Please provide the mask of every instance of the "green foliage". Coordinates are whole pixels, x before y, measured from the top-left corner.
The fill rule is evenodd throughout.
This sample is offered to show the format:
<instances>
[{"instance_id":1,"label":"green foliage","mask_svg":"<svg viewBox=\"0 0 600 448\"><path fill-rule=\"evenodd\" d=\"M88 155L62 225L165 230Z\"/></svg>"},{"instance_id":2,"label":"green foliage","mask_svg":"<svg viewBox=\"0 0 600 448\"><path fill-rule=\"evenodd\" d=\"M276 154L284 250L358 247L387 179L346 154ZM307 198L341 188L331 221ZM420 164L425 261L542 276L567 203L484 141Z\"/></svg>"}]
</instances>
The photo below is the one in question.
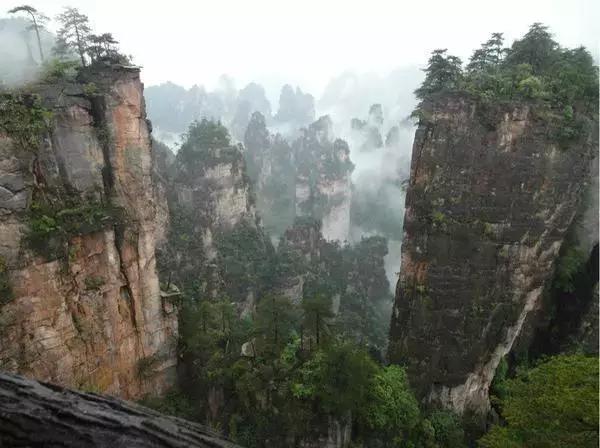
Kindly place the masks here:
<instances>
[{"instance_id":1,"label":"green foliage","mask_svg":"<svg viewBox=\"0 0 600 448\"><path fill-rule=\"evenodd\" d=\"M197 168L204 169L222 163L226 164L231 163L235 167L239 166L242 159L242 149L240 145L232 145L228 131L221 123L205 119L192 122L184 138L184 142L177 154L176 161L185 170L189 171L188 175L197 175Z\"/></svg>"},{"instance_id":2,"label":"green foliage","mask_svg":"<svg viewBox=\"0 0 600 448\"><path fill-rule=\"evenodd\" d=\"M256 311L250 318L239 320L232 304L229 300L186 300L183 305L180 328L181 339L180 350L184 365L186 391L193 408L190 413L216 427L227 429L230 438L249 447L294 446L306 440L313 440L327 432L329 419L344 421L351 415L356 428L356 440L363 441L369 446L461 447L453 443L462 434L450 417L424 419L410 388L404 370L398 366L380 367L361 346L332 332L317 345L315 341L315 330L311 331L317 312L321 317L323 334L327 315L327 325L332 325L335 320L331 315L331 301L327 296L305 299L300 306L277 296L266 296L259 299ZM215 389L223 392L225 399L218 413L214 415L208 403ZM367 240L363 244L375 251L382 250L379 240Z\"/></svg>"},{"instance_id":3,"label":"green foliage","mask_svg":"<svg viewBox=\"0 0 600 448\"><path fill-rule=\"evenodd\" d=\"M65 56L68 50L75 52L79 55L81 63L84 67L86 64L87 48L89 47L91 30L88 17L84 14L80 13L78 9L70 7L65 7L63 13L56 17L57 21L62 25L57 34L57 45L55 48L55 53L60 56Z\"/></svg>"},{"instance_id":4,"label":"green foliage","mask_svg":"<svg viewBox=\"0 0 600 448\"><path fill-rule=\"evenodd\" d=\"M216 236L216 244L218 255L218 264L221 277L224 281L227 294L234 299L241 300L245 299L249 290L263 292L272 284L274 251L269 239L265 236L260 228L253 223L241 220L231 231L224 232Z\"/></svg>"},{"instance_id":5,"label":"green foliage","mask_svg":"<svg viewBox=\"0 0 600 448\"><path fill-rule=\"evenodd\" d=\"M197 417L193 403L190 400L187 394L178 389L175 388L168 391L163 396L158 396L148 395L138 402L138 404L151 408L161 413L191 420L193 420Z\"/></svg>"},{"instance_id":6,"label":"green foliage","mask_svg":"<svg viewBox=\"0 0 600 448\"><path fill-rule=\"evenodd\" d=\"M331 320L334 316L331 308L332 306L331 299L322 295L316 295L316 296L304 298L302 302L303 316L303 328L307 330L307 332L313 335L316 347L319 347L323 341L329 337L329 328L331 324Z\"/></svg>"},{"instance_id":7,"label":"green foliage","mask_svg":"<svg viewBox=\"0 0 600 448\"><path fill-rule=\"evenodd\" d=\"M257 308L255 323L255 333L258 338L257 348L264 354L277 355L289 341L294 327L299 317L297 312L287 298L271 296L263 298L260 302Z\"/></svg>"},{"instance_id":8,"label":"green foliage","mask_svg":"<svg viewBox=\"0 0 600 448\"><path fill-rule=\"evenodd\" d=\"M169 243L166 248L157 251L157 265L162 279L170 278L181 288L183 292L191 296L196 296L203 293L202 281L200 277L209 278L209 276L197 271L194 267L202 264L205 256L202 239L197 236L196 231L197 220L192 210L185 207L173 205L169 200L169 226L168 239Z\"/></svg>"},{"instance_id":9,"label":"green foliage","mask_svg":"<svg viewBox=\"0 0 600 448\"><path fill-rule=\"evenodd\" d=\"M8 267L4 258L0 255L0 305L4 305L13 299L13 293L12 288L10 282L10 278L9 274Z\"/></svg>"},{"instance_id":10,"label":"green foliage","mask_svg":"<svg viewBox=\"0 0 600 448\"><path fill-rule=\"evenodd\" d=\"M503 33L493 33L490 39L482 45L482 47L474 52L466 68L467 72L482 72L498 66L503 59L507 51L503 46Z\"/></svg>"},{"instance_id":11,"label":"green foliage","mask_svg":"<svg viewBox=\"0 0 600 448\"><path fill-rule=\"evenodd\" d=\"M587 261L584 252L575 246L570 246L560 257L557 263L553 286L560 291L569 292L574 292L576 288L575 279L577 275L585 265Z\"/></svg>"},{"instance_id":12,"label":"green foliage","mask_svg":"<svg viewBox=\"0 0 600 448\"><path fill-rule=\"evenodd\" d=\"M447 230L448 224L448 217L442 212L438 210L434 210L430 215L430 222L432 223L433 227L440 230L445 232Z\"/></svg>"},{"instance_id":13,"label":"green foliage","mask_svg":"<svg viewBox=\"0 0 600 448\"><path fill-rule=\"evenodd\" d=\"M430 423L433 429L434 433L435 446L446 448L462 448L466 447L465 440L465 436L460 417L451 411L443 410L438 410L431 413L427 419Z\"/></svg>"},{"instance_id":14,"label":"green foliage","mask_svg":"<svg viewBox=\"0 0 600 448\"><path fill-rule=\"evenodd\" d=\"M374 377L371 395L362 412L369 428L375 431L388 433L397 442L395 446L402 446L401 440L408 438L410 433L414 432L420 420L420 411L416 400L409 386L405 370L401 367L392 365L381 369Z\"/></svg>"},{"instance_id":15,"label":"green foliage","mask_svg":"<svg viewBox=\"0 0 600 448\"><path fill-rule=\"evenodd\" d=\"M423 84L415 92L417 98L422 99L433 93L441 91L450 91L458 88L460 84L463 75L461 67L462 63L458 57L446 54L447 49L435 49L432 53L427 66L424 70L426 74Z\"/></svg>"},{"instance_id":16,"label":"green foliage","mask_svg":"<svg viewBox=\"0 0 600 448\"><path fill-rule=\"evenodd\" d=\"M44 60L44 55L40 37L40 29L44 29L45 25L49 18L47 17L33 7L28 5L23 5L12 8L7 12L12 14L21 12L27 14L30 22L29 30L32 29L34 30L37 38L37 43L41 62L45 61Z\"/></svg>"},{"instance_id":17,"label":"green foliage","mask_svg":"<svg viewBox=\"0 0 600 448\"><path fill-rule=\"evenodd\" d=\"M44 108L38 95L26 94L22 94L0 93L0 132L9 136L16 144L19 149L36 153L40 146L43 136L48 130L48 123L52 116L50 111Z\"/></svg>"},{"instance_id":18,"label":"green foliage","mask_svg":"<svg viewBox=\"0 0 600 448\"><path fill-rule=\"evenodd\" d=\"M372 382L377 366L367 353L350 344L342 343L335 343L323 350L318 351L301 369L301 381L294 385L295 395L302 398L316 399L321 407L326 411L335 415L342 416L349 412L358 413L367 402L371 389Z\"/></svg>"},{"instance_id":19,"label":"green foliage","mask_svg":"<svg viewBox=\"0 0 600 448\"><path fill-rule=\"evenodd\" d=\"M109 203L105 204L91 196L85 199L75 196L67 195L62 199L51 202L39 200L32 203L28 213L28 222L29 226L24 239L29 248L49 260L60 258L67 259L69 254L68 249L69 242L72 237L93 233L116 225L123 226L127 218L123 209Z\"/></svg>"},{"instance_id":20,"label":"green foliage","mask_svg":"<svg viewBox=\"0 0 600 448\"><path fill-rule=\"evenodd\" d=\"M61 81L74 81L76 77L79 64L77 61L69 60L63 60L56 58L52 58L44 62L42 69L41 79L47 83L57 83Z\"/></svg>"},{"instance_id":21,"label":"green foliage","mask_svg":"<svg viewBox=\"0 0 600 448\"><path fill-rule=\"evenodd\" d=\"M96 291L100 290L103 285L105 284L105 280L103 277L99 276L91 276L85 278L84 282L86 290L91 290Z\"/></svg>"},{"instance_id":22,"label":"green foliage","mask_svg":"<svg viewBox=\"0 0 600 448\"><path fill-rule=\"evenodd\" d=\"M467 93L481 103L480 113L485 115L485 107L516 101L535 101L542 112L539 116L545 116L551 131L547 135L564 149L588 133L591 127L589 122L598 116L598 69L594 64L592 56L585 48L563 49L555 42L545 26L535 22L523 38L515 41L511 48L504 48L502 33L496 33L474 53L464 72L458 59L445 54L445 50L435 50L430 58L424 83L416 92L419 100L432 99L435 94L452 92ZM427 114L421 104L414 115L426 120Z\"/></svg>"},{"instance_id":23,"label":"green foliage","mask_svg":"<svg viewBox=\"0 0 600 448\"><path fill-rule=\"evenodd\" d=\"M542 81L538 77L534 76L530 76L520 81L517 86L517 92L525 98L534 99L543 97L543 88Z\"/></svg>"},{"instance_id":24,"label":"green foliage","mask_svg":"<svg viewBox=\"0 0 600 448\"><path fill-rule=\"evenodd\" d=\"M492 383L490 387L490 395L494 403L498 403L507 395L506 383L508 372L508 364L504 356L500 361L495 373Z\"/></svg>"},{"instance_id":25,"label":"green foliage","mask_svg":"<svg viewBox=\"0 0 600 448\"><path fill-rule=\"evenodd\" d=\"M487 222L483 222L483 233L485 237L489 238L493 238L495 235L494 227L491 223Z\"/></svg>"},{"instance_id":26,"label":"green foliage","mask_svg":"<svg viewBox=\"0 0 600 448\"><path fill-rule=\"evenodd\" d=\"M90 83L86 83L83 87L83 90L85 95L90 97L97 96L99 92L98 88L96 84L92 82L88 82Z\"/></svg>"},{"instance_id":27,"label":"green foliage","mask_svg":"<svg viewBox=\"0 0 600 448\"><path fill-rule=\"evenodd\" d=\"M507 63L514 65L523 64L527 64L531 66L535 74L542 73L550 69L551 65L554 63L557 56L558 44L552 39L552 35L549 33L548 28L540 23L535 23L531 25L529 30L522 39L515 41L507 55L506 59Z\"/></svg>"},{"instance_id":28,"label":"green foliage","mask_svg":"<svg viewBox=\"0 0 600 448\"><path fill-rule=\"evenodd\" d=\"M523 371L515 378L506 381L506 397L501 401L503 418L506 422L505 426L494 426L491 431L482 438L479 443L483 448L528 447L534 448L571 447L597 447L599 442L598 425L598 373L598 358L579 355L561 355L552 357L529 370Z\"/></svg>"}]
</instances>

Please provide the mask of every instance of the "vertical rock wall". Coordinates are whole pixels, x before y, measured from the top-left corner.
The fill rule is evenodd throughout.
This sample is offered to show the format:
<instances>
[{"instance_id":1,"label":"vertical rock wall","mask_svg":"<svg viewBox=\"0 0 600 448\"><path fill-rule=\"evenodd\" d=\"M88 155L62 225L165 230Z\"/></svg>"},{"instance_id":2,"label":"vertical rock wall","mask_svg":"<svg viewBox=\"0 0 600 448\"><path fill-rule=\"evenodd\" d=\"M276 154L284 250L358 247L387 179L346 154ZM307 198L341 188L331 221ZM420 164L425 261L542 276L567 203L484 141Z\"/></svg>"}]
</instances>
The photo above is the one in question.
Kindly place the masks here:
<instances>
[{"instance_id":1,"label":"vertical rock wall","mask_svg":"<svg viewBox=\"0 0 600 448\"><path fill-rule=\"evenodd\" d=\"M153 161L149 127L146 120L142 86L137 69L114 66L84 73L85 81L38 86L44 106L52 111L51 128L38 153L39 164L33 166L31 156L20 151L9 136L0 136L0 181L2 194L0 228L0 256L6 261L13 298L0 307L0 363L1 369L66 386L92 389L127 398L138 398L149 392L159 392L169 386L176 362L175 349L177 318L173 304L162 298L155 264L156 237L164 232L156 218L158 208L152 174ZM68 243L68 259L50 260L29 250L24 240L33 188L42 188L46 191L65 190L73 197L93 196L121 207L127 212L127 222L120 228L108 226L103 230L73 236Z\"/></svg>"},{"instance_id":2,"label":"vertical rock wall","mask_svg":"<svg viewBox=\"0 0 600 448\"><path fill-rule=\"evenodd\" d=\"M552 130L537 104L500 105L485 109L467 98L446 96L424 105L413 148L410 184L407 193L401 273L397 288L391 326L389 356L392 362L406 364L419 396L425 400L463 411L485 412L488 408L488 389L500 359L509 352L529 313L541 306L541 297L553 273L554 263L566 233L576 212L589 175L591 157L597 149L597 133L591 132L579 141L561 149L551 140Z\"/></svg>"}]
</instances>

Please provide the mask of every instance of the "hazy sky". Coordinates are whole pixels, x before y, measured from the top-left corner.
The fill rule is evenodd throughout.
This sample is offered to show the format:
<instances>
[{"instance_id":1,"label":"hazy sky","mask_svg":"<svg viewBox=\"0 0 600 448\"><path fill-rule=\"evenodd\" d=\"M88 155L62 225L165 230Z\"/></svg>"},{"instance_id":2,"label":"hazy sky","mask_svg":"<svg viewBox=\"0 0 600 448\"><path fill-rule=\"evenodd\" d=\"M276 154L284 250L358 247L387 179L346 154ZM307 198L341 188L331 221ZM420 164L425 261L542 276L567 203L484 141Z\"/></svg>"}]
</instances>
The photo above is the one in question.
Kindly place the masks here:
<instances>
[{"instance_id":1,"label":"hazy sky","mask_svg":"<svg viewBox=\"0 0 600 448\"><path fill-rule=\"evenodd\" d=\"M169 80L188 86L197 83L213 87L220 74L227 73L235 77L239 87L252 80L274 85L290 80L317 95L330 78L348 69L364 72L384 73L395 67L409 65L424 65L432 48L448 48L450 52L466 59L475 47L495 31L504 32L509 42L524 33L532 22L539 21L549 25L560 43L565 46L587 45L598 61L598 25L600 17L600 0L504 0L496 1L470 0L420 0L410 2L398 0L195 0L97 0L0 0L3 10L27 2L53 18L65 5L75 6L88 15L96 32L112 32L119 41L124 52L133 55L136 63L143 66L143 79L148 86Z\"/></svg>"}]
</instances>

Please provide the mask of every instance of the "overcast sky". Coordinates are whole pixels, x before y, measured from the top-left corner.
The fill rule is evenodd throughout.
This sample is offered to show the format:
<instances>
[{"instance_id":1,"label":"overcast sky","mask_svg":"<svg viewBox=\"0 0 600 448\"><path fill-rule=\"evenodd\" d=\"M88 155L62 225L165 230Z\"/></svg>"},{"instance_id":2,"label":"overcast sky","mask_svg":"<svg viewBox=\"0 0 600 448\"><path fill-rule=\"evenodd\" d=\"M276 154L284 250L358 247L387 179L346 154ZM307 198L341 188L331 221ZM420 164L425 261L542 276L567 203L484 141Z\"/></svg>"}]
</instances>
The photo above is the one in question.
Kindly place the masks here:
<instances>
[{"instance_id":1,"label":"overcast sky","mask_svg":"<svg viewBox=\"0 0 600 448\"><path fill-rule=\"evenodd\" d=\"M143 66L143 77L147 86L170 80L188 86L197 83L213 88L220 74L226 73L235 77L240 87L253 80L269 84L288 82L297 83L317 96L331 77L349 69L365 72L385 73L396 67L410 65L424 65L432 48L448 48L450 52L466 59L475 47L495 31L504 32L509 42L523 34L531 23L538 21L549 25L557 40L564 46L586 45L598 60L598 31L600 20L600 1L596 0L419 0L413 1L391 0L195 0L97 0L0 0L3 10L27 2L53 18L66 5L77 7L89 16L96 32L111 32L120 41L123 52L133 55L136 63ZM51 23L49 28L55 30L57 24Z\"/></svg>"}]
</instances>

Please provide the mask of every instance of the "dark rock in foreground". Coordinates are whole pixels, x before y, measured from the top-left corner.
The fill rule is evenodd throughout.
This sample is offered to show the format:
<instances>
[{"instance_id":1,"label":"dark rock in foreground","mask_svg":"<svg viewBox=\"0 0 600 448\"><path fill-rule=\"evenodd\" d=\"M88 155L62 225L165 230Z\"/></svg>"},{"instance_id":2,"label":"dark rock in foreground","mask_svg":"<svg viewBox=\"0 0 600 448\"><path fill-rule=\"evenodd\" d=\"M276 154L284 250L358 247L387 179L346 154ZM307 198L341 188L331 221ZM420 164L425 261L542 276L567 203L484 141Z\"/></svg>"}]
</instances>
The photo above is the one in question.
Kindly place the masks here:
<instances>
[{"instance_id":1,"label":"dark rock in foreground","mask_svg":"<svg viewBox=\"0 0 600 448\"><path fill-rule=\"evenodd\" d=\"M221 439L219 435L202 426L185 420L167 416L138 405L107 396L78 392L8 374L0 374L0 447L104 447L117 448L121 447L134 448L170 447L235 448L233 444Z\"/></svg>"}]
</instances>

